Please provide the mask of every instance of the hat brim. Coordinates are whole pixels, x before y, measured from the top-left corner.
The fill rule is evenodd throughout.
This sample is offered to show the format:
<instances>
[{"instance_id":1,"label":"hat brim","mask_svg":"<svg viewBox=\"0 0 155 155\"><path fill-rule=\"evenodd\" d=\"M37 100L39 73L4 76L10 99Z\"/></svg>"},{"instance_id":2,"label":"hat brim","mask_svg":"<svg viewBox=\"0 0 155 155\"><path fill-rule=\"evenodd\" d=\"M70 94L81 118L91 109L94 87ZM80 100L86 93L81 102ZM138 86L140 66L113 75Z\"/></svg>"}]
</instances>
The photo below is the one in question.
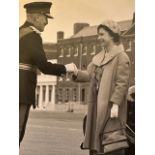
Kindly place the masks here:
<instances>
[{"instance_id":1,"label":"hat brim","mask_svg":"<svg viewBox=\"0 0 155 155\"><path fill-rule=\"evenodd\" d=\"M48 13L45 13L46 16L51 19L53 19L55 18Z\"/></svg>"}]
</instances>

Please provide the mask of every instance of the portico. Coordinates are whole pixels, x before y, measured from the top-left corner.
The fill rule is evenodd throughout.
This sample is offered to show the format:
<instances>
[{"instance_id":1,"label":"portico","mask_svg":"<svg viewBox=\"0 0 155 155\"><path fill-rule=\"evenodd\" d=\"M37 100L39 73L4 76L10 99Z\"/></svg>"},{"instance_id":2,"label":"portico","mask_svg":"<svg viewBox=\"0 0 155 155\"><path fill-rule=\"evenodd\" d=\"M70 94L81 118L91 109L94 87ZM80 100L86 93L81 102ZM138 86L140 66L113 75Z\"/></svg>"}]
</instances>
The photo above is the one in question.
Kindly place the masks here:
<instances>
[{"instance_id":1,"label":"portico","mask_svg":"<svg viewBox=\"0 0 155 155\"><path fill-rule=\"evenodd\" d=\"M37 80L36 97L36 104L38 109L53 110L51 111L55 110L55 89L57 81L57 77L56 76L46 75L41 73L41 74L37 76Z\"/></svg>"}]
</instances>

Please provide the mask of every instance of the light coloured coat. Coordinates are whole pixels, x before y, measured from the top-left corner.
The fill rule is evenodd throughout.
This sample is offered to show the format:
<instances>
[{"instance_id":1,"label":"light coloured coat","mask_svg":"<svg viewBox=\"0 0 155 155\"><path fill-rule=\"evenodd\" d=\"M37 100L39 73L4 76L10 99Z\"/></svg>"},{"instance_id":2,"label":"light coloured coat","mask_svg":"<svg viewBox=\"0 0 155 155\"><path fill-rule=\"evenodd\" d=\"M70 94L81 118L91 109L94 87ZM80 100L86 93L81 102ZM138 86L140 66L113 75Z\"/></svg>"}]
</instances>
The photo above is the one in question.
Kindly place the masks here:
<instances>
[{"instance_id":1,"label":"light coloured coat","mask_svg":"<svg viewBox=\"0 0 155 155\"><path fill-rule=\"evenodd\" d=\"M96 150L99 154L100 150L100 139L99 141L100 133L102 132L104 125L106 121L109 117L112 104L113 103L118 104L119 106L119 116L124 125L126 122L126 114L127 116L126 107L127 107L126 102L127 93L129 84L130 62L128 57L126 53L125 53L122 45L118 45L120 46L116 46L109 52L105 55L105 52L106 51L102 51L95 56L94 57L88 67L87 71L78 71L78 75L73 79L77 82L86 82L90 81L90 86L88 100L88 111L87 116L86 131L83 143L82 144L82 148L85 149ZM102 68L103 71L98 91L97 93L96 89L96 85L94 77L95 72L94 72L97 66Z\"/></svg>"}]
</instances>

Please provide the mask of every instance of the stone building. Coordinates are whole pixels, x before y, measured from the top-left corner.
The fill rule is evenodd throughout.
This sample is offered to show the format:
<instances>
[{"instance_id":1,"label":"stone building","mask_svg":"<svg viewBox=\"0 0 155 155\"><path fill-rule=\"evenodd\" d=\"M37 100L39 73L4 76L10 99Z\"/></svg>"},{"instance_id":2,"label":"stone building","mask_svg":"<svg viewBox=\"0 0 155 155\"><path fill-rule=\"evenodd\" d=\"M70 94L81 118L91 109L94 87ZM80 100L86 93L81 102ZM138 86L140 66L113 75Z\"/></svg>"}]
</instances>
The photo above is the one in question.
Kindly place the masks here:
<instances>
[{"instance_id":1,"label":"stone building","mask_svg":"<svg viewBox=\"0 0 155 155\"><path fill-rule=\"evenodd\" d=\"M131 66L130 77L130 85L135 85L135 25L134 20L132 24L129 28L129 29L122 34L123 42L124 45L126 50L125 50L129 57L131 62Z\"/></svg>"}]
</instances>

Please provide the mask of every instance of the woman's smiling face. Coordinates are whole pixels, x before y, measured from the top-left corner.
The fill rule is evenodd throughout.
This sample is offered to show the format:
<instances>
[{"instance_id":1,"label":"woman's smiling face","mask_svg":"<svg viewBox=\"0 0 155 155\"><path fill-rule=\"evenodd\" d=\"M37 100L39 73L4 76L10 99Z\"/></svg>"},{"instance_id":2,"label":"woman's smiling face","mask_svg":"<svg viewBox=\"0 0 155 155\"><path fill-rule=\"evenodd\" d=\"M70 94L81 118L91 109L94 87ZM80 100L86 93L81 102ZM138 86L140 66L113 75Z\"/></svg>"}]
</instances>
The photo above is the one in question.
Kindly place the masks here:
<instances>
[{"instance_id":1,"label":"woman's smiling face","mask_svg":"<svg viewBox=\"0 0 155 155\"><path fill-rule=\"evenodd\" d=\"M100 43L101 47L106 47L112 40L113 42L113 37L109 34L110 33L103 28L100 28L98 31L98 39Z\"/></svg>"}]
</instances>

